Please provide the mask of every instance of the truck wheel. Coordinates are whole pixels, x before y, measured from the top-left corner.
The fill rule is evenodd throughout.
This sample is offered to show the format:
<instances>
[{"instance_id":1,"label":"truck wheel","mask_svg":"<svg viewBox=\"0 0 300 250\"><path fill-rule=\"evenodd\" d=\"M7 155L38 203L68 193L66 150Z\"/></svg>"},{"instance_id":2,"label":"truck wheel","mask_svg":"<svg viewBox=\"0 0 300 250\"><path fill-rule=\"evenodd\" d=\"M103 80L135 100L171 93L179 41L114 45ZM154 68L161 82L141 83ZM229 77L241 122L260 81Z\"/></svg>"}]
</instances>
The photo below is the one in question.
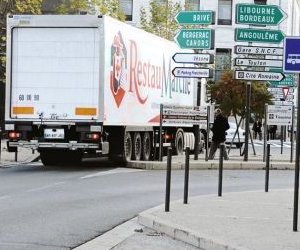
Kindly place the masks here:
<instances>
[{"instance_id":1,"label":"truck wheel","mask_svg":"<svg viewBox=\"0 0 300 250\"><path fill-rule=\"evenodd\" d=\"M77 150L78 151L69 151L63 152L60 154L62 158L61 161L62 165L70 166L74 165L78 165L80 164L82 160L83 154L82 152Z\"/></svg>"},{"instance_id":2,"label":"truck wheel","mask_svg":"<svg viewBox=\"0 0 300 250\"><path fill-rule=\"evenodd\" d=\"M152 149L152 145L151 136L149 132L145 132L143 138L143 145L142 143L143 148L142 152L143 160L148 161L152 160L151 159Z\"/></svg>"},{"instance_id":3,"label":"truck wheel","mask_svg":"<svg viewBox=\"0 0 300 250\"><path fill-rule=\"evenodd\" d=\"M133 148L133 154L134 160L138 160L137 161L141 160L142 152L142 141L141 134L140 132L136 132L134 133Z\"/></svg>"},{"instance_id":4,"label":"truck wheel","mask_svg":"<svg viewBox=\"0 0 300 250\"><path fill-rule=\"evenodd\" d=\"M58 165L59 161L59 156L54 153L56 152L52 152L51 151L47 152L40 152L40 157L42 162L44 166L54 166Z\"/></svg>"},{"instance_id":5,"label":"truck wheel","mask_svg":"<svg viewBox=\"0 0 300 250\"><path fill-rule=\"evenodd\" d=\"M124 142L123 146L124 152L123 151L124 156L124 160L126 161L130 161L132 157L132 150L133 146L131 134L129 132L125 132L124 138Z\"/></svg>"},{"instance_id":6,"label":"truck wheel","mask_svg":"<svg viewBox=\"0 0 300 250\"><path fill-rule=\"evenodd\" d=\"M182 155L184 152L184 131L182 129L178 129L176 133L175 142L175 151L177 155Z\"/></svg>"}]
</instances>

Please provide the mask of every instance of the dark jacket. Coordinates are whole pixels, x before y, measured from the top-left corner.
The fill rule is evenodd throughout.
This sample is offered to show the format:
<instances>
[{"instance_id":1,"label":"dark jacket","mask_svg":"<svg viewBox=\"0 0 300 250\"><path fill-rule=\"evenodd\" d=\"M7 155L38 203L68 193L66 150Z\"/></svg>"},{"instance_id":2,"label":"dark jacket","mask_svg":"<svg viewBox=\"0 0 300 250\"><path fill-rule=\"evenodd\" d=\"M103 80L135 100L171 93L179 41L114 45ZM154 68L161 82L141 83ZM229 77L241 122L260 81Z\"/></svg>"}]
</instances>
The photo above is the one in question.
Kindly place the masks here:
<instances>
[{"instance_id":1,"label":"dark jacket","mask_svg":"<svg viewBox=\"0 0 300 250\"><path fill-rule=\"evenodd\" d=\"M214 121L214 123L212 129L213 134L212 141L216 142L218 143L225 142L226 138L226 129L227 131L230 127L227 118L225 117L221 114L220 114L218 115L217 115Z\"/></svg>"}]
</instances>

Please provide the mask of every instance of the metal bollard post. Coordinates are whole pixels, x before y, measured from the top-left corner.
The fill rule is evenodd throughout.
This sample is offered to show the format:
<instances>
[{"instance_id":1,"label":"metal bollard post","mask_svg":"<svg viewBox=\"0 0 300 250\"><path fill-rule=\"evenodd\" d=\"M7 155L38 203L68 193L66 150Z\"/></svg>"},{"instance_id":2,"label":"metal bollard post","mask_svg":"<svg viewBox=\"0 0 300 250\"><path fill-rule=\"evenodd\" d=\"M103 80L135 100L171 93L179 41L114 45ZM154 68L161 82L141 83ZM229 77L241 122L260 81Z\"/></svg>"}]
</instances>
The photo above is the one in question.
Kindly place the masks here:
<instances>
[{"instance_id":1,"label":"metal bollard post","mask_svg":"<svg viewBox=\"0 0 300 250\"><path fill-rule=\"evenodd\" d=\"M172 153L172 149L170 146L167 151L167 166L166 183L166 187L165 204L165 212L169 212L170 204L170 197L171 179L171 169Z\"/></svg>"},{"instance_id":2,"label":"metal bollard post","mask_svg":"<svg viewBox=\"0 0 300 250\"><path fill-rule=\"evenodd\" d=\"M186 158L185 159L185 170L184 187L184 204L187 204L188 202L188 193L189 177L189 162L190 152L190 148L188 147L186 147L185 154Z\"/></svg>"},{"instance_id":3,"label":"metal bollard post","mask_svg":"<svg viewBox=\"0 0 300 250\"><path fill-rule=\"evenodd\" d=\"M18 149L16 149L15 154L15 162L19 161L18 160Z\"/></svg>"},{"instance_id":4,"label":"metal bollard post","mask_svg":"<svg viewBox=\"0 0 300 250\"><path fill-rule=\"evenodd\" d=\"M265 181L265 192L268 192L269 186L269 173L270 157L270 144L267 144L266 160L266 166Z\"/></svg>"},{"instance_id":5,"label":"metal bollard post","mask_svg":"<svg viewBox=\"0 0 300 250\"><path fill-rule=\"evenodd\" d=\"M222 196L222 186L223 170L223 160L225 147L224 143L221 143L220 145L220 149L219 166L219 177L218 192L218 196Z\"/></svg>"}]
</instances>

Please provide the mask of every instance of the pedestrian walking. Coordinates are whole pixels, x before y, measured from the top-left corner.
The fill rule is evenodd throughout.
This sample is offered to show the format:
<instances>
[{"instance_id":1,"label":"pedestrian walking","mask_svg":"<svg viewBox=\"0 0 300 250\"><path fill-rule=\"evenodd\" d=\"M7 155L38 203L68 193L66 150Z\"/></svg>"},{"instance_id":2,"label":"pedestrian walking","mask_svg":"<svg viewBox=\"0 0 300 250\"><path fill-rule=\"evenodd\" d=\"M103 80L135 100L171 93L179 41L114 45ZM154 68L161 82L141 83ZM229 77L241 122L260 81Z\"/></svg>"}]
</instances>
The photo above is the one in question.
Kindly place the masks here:
<instances>
[{"instance_id":1,"label":"pedestrian walking","mask_svg":"<svg viewBox=\"0 0 300 250\"><path fill-rule=\"evenodd\" d=\"M260 120L255 120L255 121L252 128L253 132L253 135L254 139L257 139L257 135L259 136L259 140L262 140L262 124Z\"/></svg>"},{"instance_id":2,"label":"pedestrian walking","mask_svg":"<svg viewBox=\"0 0 300 250\"><path fill-rule=\"evenodd\" d=\"M230 127L227 119L222 113L221 108L220 110L219 108L215 110L215 119L211 130L213 134L212 141L211 145L208 159L213 160L218 147L220 146L220 143L224 143L226 139L226 132ZM229 159L228 156L227 152L228 151L224 150L224 159L227 160Z\"/></svg>"}]
</instances>

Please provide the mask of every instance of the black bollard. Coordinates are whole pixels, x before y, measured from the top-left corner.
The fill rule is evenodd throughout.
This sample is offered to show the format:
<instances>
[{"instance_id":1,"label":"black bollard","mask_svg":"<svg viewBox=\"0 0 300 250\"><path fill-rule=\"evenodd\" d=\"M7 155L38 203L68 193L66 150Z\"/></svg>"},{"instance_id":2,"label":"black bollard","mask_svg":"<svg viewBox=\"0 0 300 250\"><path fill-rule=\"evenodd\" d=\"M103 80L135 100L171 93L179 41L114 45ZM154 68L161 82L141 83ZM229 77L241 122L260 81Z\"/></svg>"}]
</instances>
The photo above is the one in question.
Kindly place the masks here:
<instances>
[{"instance_id":1,"label":"black bollard","mask_svg":"<svg viewBox=\"0 0 300 250\"><path fill-rule=\"evenodd\" d=\"M184 187L184 204L187 204L188 202L188 193L189 177L189 162L190 152L190 148L188 147L186 147L185 154L186 158L185 159L185 170Z\"/></svg>"},{"instance_id":2,"label":"black bollard","mask_svg":"<svg viewBox=\"0 0 300 250\"><path fill-rule=\"evenodd\" d=\"M15 156L15 162L19 161L18 160L18 149L16 147Z\"/></svg>"},{"instance_id":3,"label":"black bollard","mask_svg":"<svg viewBox=\"0 0 300 250\"><path fill-rule=\"evenodd\" d=\"M268 192L269 186L269 173L270 157L270 144L267 144L266 160L266 166L265 181L265 192Z\"/></svg>"},{"instance_id":4,"label":"black bollard","mask_svg":"<svg viewBox=\"0 0 300 250\"><path fill-rule=\"evenodd\" d=\"M221 143L220 145L220 149L219 166L219 177L218 192L218 196L222 196L222 186L223 170L223 160L225 147L224 143Z\"/></svg>"},{"instance_id":5,"label":"black bollard","mask_svg":"<svg viewBox=\"0 0 300 250\"><path fill-rule=\"evenodd\" d=\"M171 167L172 153L172 149L170 146L167 150L167 165L166 182L166 187L165 204L165 212L169 212L170 204L170 197L171 179Z\"/></svg>"}]
</instances>

